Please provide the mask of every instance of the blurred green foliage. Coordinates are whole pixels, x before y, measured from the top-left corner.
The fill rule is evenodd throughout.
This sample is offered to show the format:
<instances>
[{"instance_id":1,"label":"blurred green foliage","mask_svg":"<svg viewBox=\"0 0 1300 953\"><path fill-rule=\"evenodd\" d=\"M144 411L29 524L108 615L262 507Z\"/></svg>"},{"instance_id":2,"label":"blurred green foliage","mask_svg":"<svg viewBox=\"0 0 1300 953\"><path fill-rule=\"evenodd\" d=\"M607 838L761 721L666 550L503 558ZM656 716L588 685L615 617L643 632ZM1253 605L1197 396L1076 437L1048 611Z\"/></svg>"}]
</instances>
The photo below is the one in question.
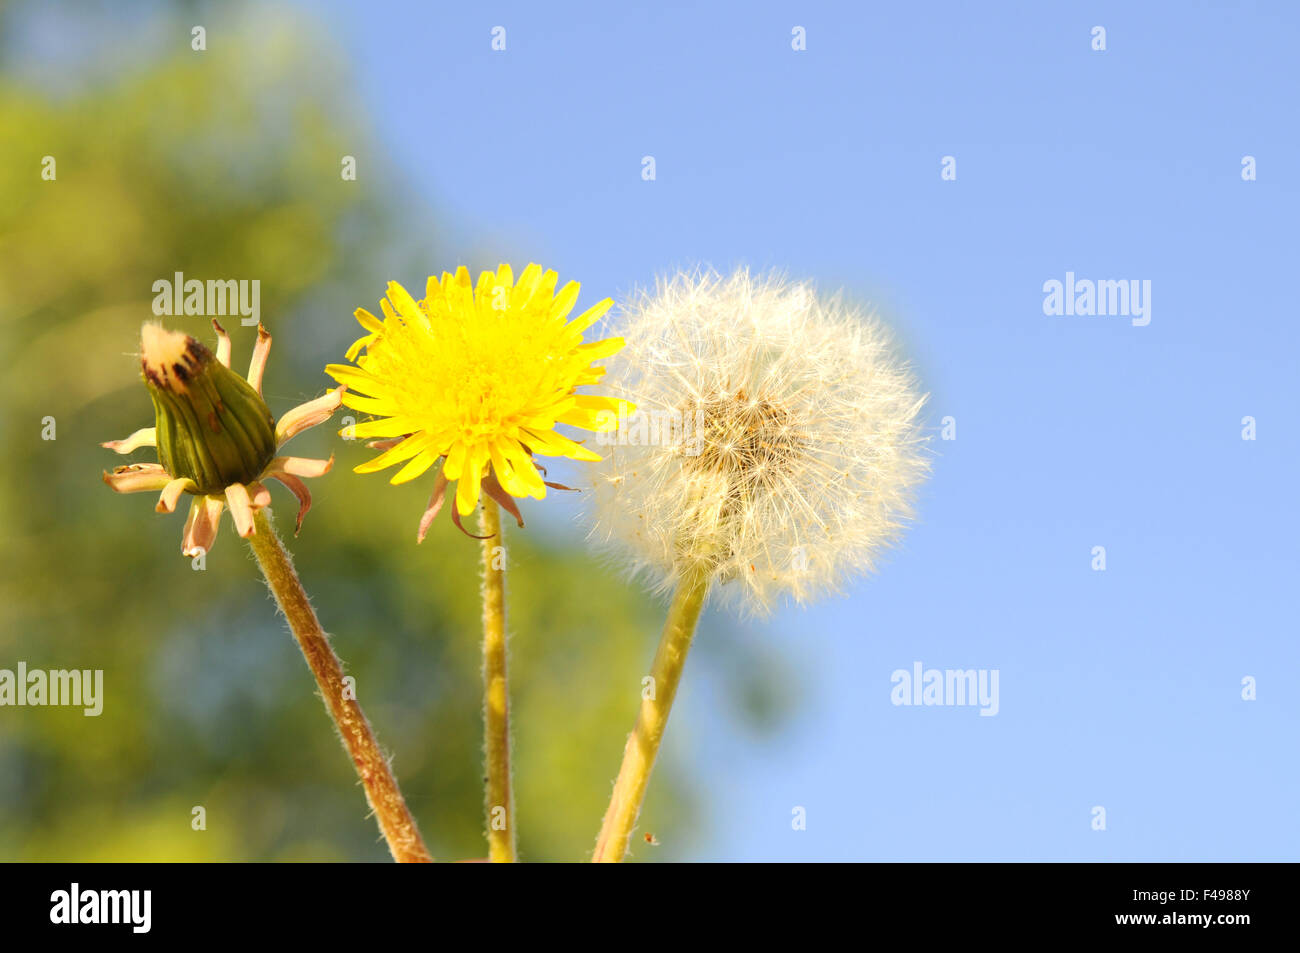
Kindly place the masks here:
<instances>
[{"instance_id":1,"label":"blurred green foliage","mask_svg":"<svg viewBox=\"0 0 1300 953\"><path fill-rule=\"evenodd\" d=\"M363 127L335 51L307 23L262 9L256 19L208 16L209 51L191 52L188 21L157 15L129 58L81 83L55 89L0 62L0 400L5 461L0 480L0 667L104 669L106 702L98 719L69 708L0 708L0 860L381 860L388 857L305 665L227 517L203 572L180 556L182 516L155 516L153 495L116 496L100 482L100 471L121 462L97 444L153 422L133 353L159 277L259 278L263 319L275 337L265 390L275 415L329 386L320 369L358 335L350 311L374 303L387 279L419 277L458 258L436 258L429 211L410 208ZM389 487L383 478L350 472L368 452L322 428L298 439L296 454L339 457L334 473L313 483L315 506L291 551L398 776L432 850L441 861L483 856L477 546L442 519L421 547L413 537L429 486ZM510 535L511 674L521 855L526 860L581 859L591 850L663 612L562 534L533 524ZM675 832L652 858L688 857L699 795L671 757L656 774L645 816L655 830ZM720 667L726 690L709 704L770 721L771 677L741 665ZM229 320L237 369L248 360L254 331ZM178 317L166 321L212 343L206 318ZM340 179L340 159L355 154L364 172L355 183ZM281 530L292 524L293 500L275 488ZM206 808L207 830L191 830L191 808ZM0 7L9 27L32 7ZM44 156L55 157L57 179L41 179ZM57 440L41 439L45 417L55 418ZM89 68L72 56L54 72ZM572 509L572 500L552 498L544 506Z\"/></svg>"}]
</instances>

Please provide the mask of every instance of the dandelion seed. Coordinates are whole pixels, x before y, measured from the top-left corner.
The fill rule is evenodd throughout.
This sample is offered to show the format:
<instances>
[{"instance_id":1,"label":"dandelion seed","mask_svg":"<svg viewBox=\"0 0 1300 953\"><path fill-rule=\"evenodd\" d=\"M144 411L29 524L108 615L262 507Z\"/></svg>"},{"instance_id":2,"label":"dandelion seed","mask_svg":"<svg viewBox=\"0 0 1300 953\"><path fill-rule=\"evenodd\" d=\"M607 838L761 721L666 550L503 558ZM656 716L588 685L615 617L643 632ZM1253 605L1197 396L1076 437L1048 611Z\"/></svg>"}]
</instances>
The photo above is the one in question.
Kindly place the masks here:
<instances>
[{"instance_id":1,"label":"dandelion seed","mask_svg":"<svg viewBox=\"0 0 1300 953\"><path fill-rule=\"evenodd\" d=\"M723 598L762 615L784 595L801 604L840 587L849 576L874 569L880 552L897 539L911 511L913 491L928 471L919 416L924 400L882 326L839 299L820 300L809 286L740 271L726 279L714 274L679 275L626 305L626 348L610 364L611 376L643 412L681 416L680 440L637 445L620 432L615 449L593 470L592 535L630 557L635 569L661 590L671 589L686 569L707 569Z\"/></svg>"}]
</instances>

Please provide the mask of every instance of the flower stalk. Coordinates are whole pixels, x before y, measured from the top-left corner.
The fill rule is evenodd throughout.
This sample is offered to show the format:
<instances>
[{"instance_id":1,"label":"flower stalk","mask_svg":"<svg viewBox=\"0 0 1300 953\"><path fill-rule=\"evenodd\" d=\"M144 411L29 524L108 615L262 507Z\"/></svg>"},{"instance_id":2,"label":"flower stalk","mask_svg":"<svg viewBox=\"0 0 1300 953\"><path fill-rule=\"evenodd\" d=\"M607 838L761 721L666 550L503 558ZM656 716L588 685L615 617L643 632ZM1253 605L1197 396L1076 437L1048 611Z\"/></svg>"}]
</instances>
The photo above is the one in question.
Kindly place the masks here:
<instances>
[{"instance_id":1,"label":"flower stalk","mask_svg":"<svg viewBox=\"0 0 1300 953\"><path fill-rule=\"evenodd\" d=\"M623 860L641 808L667 722L710 584L710 575L707 570L697 568L684 570L679 577L650 674L652 681L643 695L635 728L626 745L622 764L591 861L598 863L617 863Z\"/></svg>"},{"instance_id":2,"label":"flower stalk","mask_svg":"<svg viewBox=\"0 0 1300 953\"><path fill-rule=\"evenodd\" d=\"M293 633L316 680L326 707L358 772L368 801L395 861L404 863L432 861L398 786L397 782L350 685L345 682L340 661L332 649L297 575L290 557L277 536L265 510L254 513L255 532L247 539L270 588Z\"/></svg>"},{"instance_id":3,"label":"flower stalk","mask_svg":"<svg viewBox=\"0 0 1300 953\"><path fill-rule=\"evenodd\" d=\"M486 785L485 792L489 862L510 863L517 859L511 779L509 708L505 614L505 552L499 507L495 500L484 496L480 510L483 568L483 663Z\"/></svg>"}]
</instances>

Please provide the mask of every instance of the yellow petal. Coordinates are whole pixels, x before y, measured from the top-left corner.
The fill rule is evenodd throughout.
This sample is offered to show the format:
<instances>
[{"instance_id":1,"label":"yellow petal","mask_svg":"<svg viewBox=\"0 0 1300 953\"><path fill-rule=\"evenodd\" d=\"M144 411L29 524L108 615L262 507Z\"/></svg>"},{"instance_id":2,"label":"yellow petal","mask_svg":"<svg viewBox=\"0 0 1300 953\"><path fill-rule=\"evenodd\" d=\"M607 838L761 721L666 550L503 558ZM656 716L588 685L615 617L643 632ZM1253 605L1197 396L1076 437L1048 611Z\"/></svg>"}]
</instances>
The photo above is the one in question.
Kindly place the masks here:
<instances>
[{"instance_id":1,"label":"yellow petal","mask_svg":"<svg viewBox=\"0 0 1300 953\"><path fill-rule=\"evenodd\" d=\"M467 444L458 441L447 451L443 472L449 481L458 480L461 476L467 454Z\"/></svg>"},{"instance_id":2,"label":"yellow petal","mask_svg":"<svg viewBox=\"0 0 1300 953\"><path fill-rule=\"evenodd\" d=\"M614 337L598 341L584 344L575 348L575 353L581 354L586 361L594 361L614 354L624 347L626 341L621 337Z\"/></svg>"},{"instance_id":3,"label":"yellow petal","mask_svg":"<svg viewBox=\"0 0 1300 953\"><path fill-rule=\"evenodd\" d=\"M359 353L376 339L376 335L368 335L356 340L348 349L345 353L345 358L350 361L355 361Z\"/></svg>"},{"instance_id":4,"label":"yellow petal","mask_svg":"<svg viewBox=\"0 0 1300 953\"><path fill-rule=\"evenodd\" d=\"M513 297L521 306L530 301L535 290L538 280L542 274L541 266L531 262L520 275L515 285L515 293Z\"/></svg>"},{"instance_id":5,"label":"yellow petal","mask_svg":"<svg viewBox=\"0 0 1300 953\"><path fill-rule=\"evenodd\" d=\"M527 494L537 499L543 499L546 493L546 487L529 454L517 441L504 439L500 439L497 444L507 461L511 464L517 477L525 482Z\"/></svg>"},{"instance_id":6,"label":"yellow petal","mask_svg":"<svg viewBox=\"0 0 1300 953\"><path fill-rule=\"evenodd\" d=\"M440 459L440 455L427 449L420 453L393 476L390 481L393 485L399 485L410 481L423 474Z\"/></svg>"},{"instance_id":7,"label":"yellow petal","mask_svg":"<svg viewBox=\"0 0 1300 953\"><path fill-rule=\"evenodd\" d=\"M472 513L478 502L480 496L483 465L488 455L487 448L478 445L471 453L457 485L456 500L458 510L463 517Z\"/></svg>"},{"instance_id":8,"label":"yellow petal","mask_svg":"<svg viewBox=\"0 0 1300 953\"><path fill-rule=\"evenodd\" d=\"M360 423L349 427L349 435L354 438L395 437L404 436L421 430L420 421L407 416L396 416L388 418Z\"/></svg>"},{"instance_id":9,"label":"yellow petal","mask_svg":"<svg viewBox=\"0 0 1300 953\"><path fill-rule=\"evenodd\" d=\"M388 396L370 397L348 391L344 394L343 402L347 407L376 416L397 416L397 404Z\"/></svg>"},{"instance_id":10,"label":"yellow petal","mask_svg":"<svg viewBox=\"0 0 1300 953\"><path fill-rule=\"evenodd\" d=\"M555 293L555 287L558 282L558 273L548 269L542 275L534 292L534 296L539 306L549 304Z\"/></svg>"},{"instance_id":11,"label":"yellow petal","mask_svg":"<svg viewBox=\"0 0 1300 953\"><path fill-rule=\"evenodd\" d=\"M578 336L603 316L609 310L613 303L612 298L606 298L585 311L566 325L566 330L572 334Z\"/></svg>"},{"instance_id":12,"label":"yellow petal","mask_svg":"<svg viewBox=\"0 0 1300 953\"><path fill-rule=\"evenodd\" d=\"M359 308L353 313L360 324L368 331L372 333L382 333L384 330L384 326L381 320L364 308Z\"/></svg>"},{"instance_id":13,"label":"yellow petal","mask_svg":"<svg viewBox=\"0 0 1300 953\"><path fill-rule=\"evenodd\" d=\"M475 291L475 299L483 306L490 307L492 303L493 293L497 286L497 280L495 271L483 270L480 275Z\"/></svg>"},{"instance_id":14,"label":"yellow petal","mask_svg":"<svg viewBox=\"0 0 1300 953\"><path fill-rule=\"evenodd\" d=\"M384 390L387 385L373 377L363 369L345 364L330 364L325 367L325 372L334 378L338 383L347 385L349 392L345 398L345 404L352 395L351 390L359 390L364 393L375 394Z\"/></svg>"},{"instance_id":15,"label":"yellow petal","mask_svg":"<svg viewBox=\"0 0 1300 953\"><path fill-rule=\"evenodd\" d=\"M550 313L551 319L564 319L572 309L579 295L581 285L576 281L570 281L559 292L552 303Z\"/></svg>"},{"instance_id":16,"label":"yellow petal","mask_svg":"<svg viewBox=\"0 0 1300 953\"><path fill-rule=\"evenodd\" d=\"M618 429L620 420L620 415L617 408L605 407L597 410L581 408L573 408L561 414L556 418L557 422L566 424L595 432L606 432Z\"/></svg>"},{"instance_id":17,"label":"yellow petal","mask_svg":"<svg viewBox=\"0 0 1300 953\"><path fill-rule=\"evenodd\" d=\"M533 452L548 456L563 456L578 460L599 461L601 457L566 437L554 431L537 431L525 429L522 439Z\"/></svg>"},{"instance_id":18,"label":"yellow petal","mask_svg":"<svg viewBox=\"0 0 1300 953\"><path fill-rule=\"evenodd\" d=\"M501 449L501 440L495 440L490 447L490 457L493 469L498 481L506 492L515 497L529 496L530 490L528 482L516 472L507 459Z\"/></svg>"},{"instance_id":19,"label":"yellow petal","mask_svg":"<svg viewBox=\"0 0 1300 953\"><path fill-rule=\"evenodd\" d=\"M355 467L353 472L362 473L368 473L377 472L397 463L410 459L426 449L432 441L432 437L425 433L419 433L411 436L385 452Z\"/></svg>"},{"instance_id":20,"label":"yellow petal","mask_svg":"<svg viewBox=\"0 0 1300 953\"><path fill-rule=\"evenodd\" d=\"M387 287L387 295L393 306L405 321L409 323L414 323L419 321L421 313L415 301L402 285L395 281L390 281Z\"/></svg>"}]
</instances>

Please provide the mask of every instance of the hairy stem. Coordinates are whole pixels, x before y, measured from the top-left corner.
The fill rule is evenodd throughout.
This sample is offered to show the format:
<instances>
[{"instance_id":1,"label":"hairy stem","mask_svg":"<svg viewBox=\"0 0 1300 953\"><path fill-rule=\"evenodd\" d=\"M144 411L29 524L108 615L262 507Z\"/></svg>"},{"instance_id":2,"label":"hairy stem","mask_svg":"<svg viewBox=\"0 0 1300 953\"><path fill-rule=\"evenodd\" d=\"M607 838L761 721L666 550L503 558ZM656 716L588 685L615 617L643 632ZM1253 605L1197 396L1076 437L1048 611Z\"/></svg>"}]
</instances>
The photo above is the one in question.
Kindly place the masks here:
<instances>
[{"instance_id":1,"label":"hairy stem","mask_svg":"<svg viewBox=\"0 0 1300 953\"><path fill-rule=\"evenodd\" d=\"M393 774L358 703L352 686L345 682L341 664L332 649L295 571L291 558L282 545L265 510L258 510L255 516L255 532L248 540L267 582L295 637L318 684L321 695L360 777L367 798L394 859L399 862L432 862L431 857L408 810Z\"/></svg>"},{"instance_id":2,"label":"hairy stem","mask_svg":"<svg viewBox=\"0 0 1300 953\"><path fill-rule=\"evenodd\" d=\"M486 779L485 800L490 861L496 863L516 861L516 843L511 783L509 710L505 613L505 550L498 503L484 494L480 514L480 534L485 537L482 541L483 576L483 664Z\"/></svg>"},{"instance_id":3,"label":"hairy stem","mask_svg":"<svg viewBox=\"0 0 1300 953\"><path fill-rule=\"evenodd\" d=\"M644 799L645 793L709 586L710 576L704 572L688 571L679 578L650 674L653 681L643 690L641 704L635 727L626 745L622 764L592 857L593 862L617 863L623 860Z\"/></svg>"}]
</instances>

